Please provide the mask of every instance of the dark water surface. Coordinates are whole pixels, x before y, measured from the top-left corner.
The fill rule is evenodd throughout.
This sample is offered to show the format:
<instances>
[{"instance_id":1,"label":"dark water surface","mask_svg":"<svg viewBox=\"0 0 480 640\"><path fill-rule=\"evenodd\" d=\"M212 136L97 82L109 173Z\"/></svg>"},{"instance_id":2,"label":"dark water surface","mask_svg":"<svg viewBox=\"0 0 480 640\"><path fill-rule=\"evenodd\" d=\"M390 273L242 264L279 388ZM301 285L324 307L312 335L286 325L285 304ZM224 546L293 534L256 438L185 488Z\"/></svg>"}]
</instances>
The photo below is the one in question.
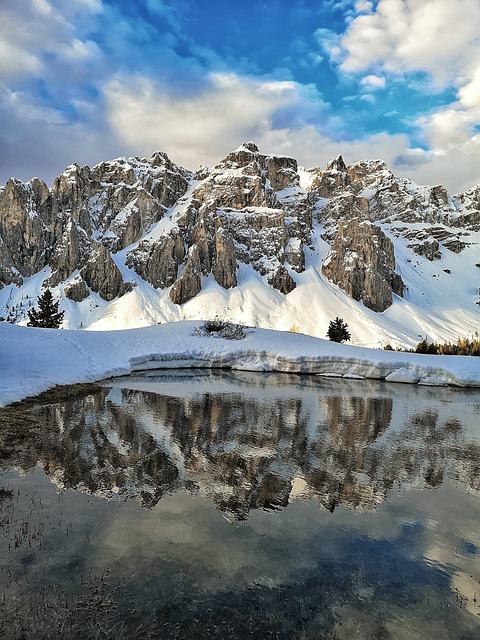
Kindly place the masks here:
<instances>
[{"instance_id":1,"label":"dark water surface","mask_svg":"<svg viewBox=\"0 0 480 640\"><path fill-rule=\"evenodd\" d=\"M101 388L79 389L0 410L0 639L138 638L433 639L480 639L480 392L274 374L169 371L115 380Z\"/></svg>"}]
</instances>

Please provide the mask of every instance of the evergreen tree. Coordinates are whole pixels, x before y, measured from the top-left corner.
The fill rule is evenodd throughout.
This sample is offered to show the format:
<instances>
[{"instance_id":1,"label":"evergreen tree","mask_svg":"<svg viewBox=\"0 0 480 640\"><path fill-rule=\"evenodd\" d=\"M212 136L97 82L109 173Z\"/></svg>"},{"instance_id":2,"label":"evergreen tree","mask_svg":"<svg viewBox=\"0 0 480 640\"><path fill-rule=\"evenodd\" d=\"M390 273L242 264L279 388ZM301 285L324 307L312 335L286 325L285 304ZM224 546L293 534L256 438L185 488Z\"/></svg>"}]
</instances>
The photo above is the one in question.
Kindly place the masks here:
<instances>
[{"instance_id":1,"label":"evergreen tree","mask_svg":"<svg viewBox=\"0 0 480 640\"><path fill-rule=\"evenodd\" d=\"M37 301L40 310L33 308L28 311L29 323L28 321L27 326L46 328L59 328L64 316L64 311L59 312L59 301L55 302L54 303L52 294L50 290L46 289L44 293L39 297Z\"/></svg>"},{"instance_id":2,"label":"evergreen tree","mask_svg":"<svg viewBox=\"0 0 480 640\"><path fill-rule=\"evenodd\" d=\"M341 343L345 341L349 341L351 339L351 335L348 329L348 324L343 321L344 320L336 316L335 320L331 320L328 327L327 336L329 340Z\"/></svg>"}]
</instances>

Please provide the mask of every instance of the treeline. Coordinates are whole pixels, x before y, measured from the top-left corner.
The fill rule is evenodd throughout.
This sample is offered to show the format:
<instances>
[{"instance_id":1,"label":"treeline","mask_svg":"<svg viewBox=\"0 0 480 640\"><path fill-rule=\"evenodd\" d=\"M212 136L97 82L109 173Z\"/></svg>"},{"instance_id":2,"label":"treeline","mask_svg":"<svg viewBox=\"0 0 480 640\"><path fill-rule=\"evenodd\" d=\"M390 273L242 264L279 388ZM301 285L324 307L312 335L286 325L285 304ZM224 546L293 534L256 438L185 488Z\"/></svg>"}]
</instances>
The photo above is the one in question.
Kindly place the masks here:
<instances>
[{"instance_id":1,"label":"treeline","mask_svg":"<svg viewBox=\"0 0 480 640\"><path fill-rule=\"evenodd\" d=\"M383 349L386 350L414 353L441 355L459 355L480 356L480 339L474 338L471 340L467 338L458 339L456 343L442 343L428 342L426 338L418 343L414 349L396 348L395 350L391 345L387 344Z\"/></svg>"},{"instance_id":2,"label":"treeline","mask_svg":"<svg viewBox=\"0 0 480 640\"><path fill-rule=\"evenodd\" d=\"M480 340L476 338L472 339L464 338L459 340L455 343L437 343L429 342L425 339L418 343L415 349L416 353L447 355L461 355L480 356Z\"/></svg>"}]
</instances>

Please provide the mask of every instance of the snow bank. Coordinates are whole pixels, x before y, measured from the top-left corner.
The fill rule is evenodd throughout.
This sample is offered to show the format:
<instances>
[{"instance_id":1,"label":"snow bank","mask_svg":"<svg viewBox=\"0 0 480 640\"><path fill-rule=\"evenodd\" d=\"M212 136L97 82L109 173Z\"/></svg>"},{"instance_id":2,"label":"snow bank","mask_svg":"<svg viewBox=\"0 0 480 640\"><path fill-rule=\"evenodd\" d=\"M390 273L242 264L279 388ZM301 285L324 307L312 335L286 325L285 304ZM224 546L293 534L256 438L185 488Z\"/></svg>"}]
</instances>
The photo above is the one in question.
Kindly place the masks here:
<instances>
[{"instance_id":1,"label":"snow bank","mask_svg":"<svg viewBox=\"0 0 480 640\"><path fill-rule=\"evenodd\" d=\"M0 406L37 394L56 385L96 381L147 369L220 367L256 371L273 371L340 376L351 379L371 378L397 382L468 387L480 387L480 358L455 356L434 356L378 350L343 345L296 333L257 329L247 329L243 340L229 340L213 336L197 335L196 330L202 323L191 321L171 323L137 329L104 332L39 329L14 326L7 323L0 323Z\"/></svg>"}]
</instances>

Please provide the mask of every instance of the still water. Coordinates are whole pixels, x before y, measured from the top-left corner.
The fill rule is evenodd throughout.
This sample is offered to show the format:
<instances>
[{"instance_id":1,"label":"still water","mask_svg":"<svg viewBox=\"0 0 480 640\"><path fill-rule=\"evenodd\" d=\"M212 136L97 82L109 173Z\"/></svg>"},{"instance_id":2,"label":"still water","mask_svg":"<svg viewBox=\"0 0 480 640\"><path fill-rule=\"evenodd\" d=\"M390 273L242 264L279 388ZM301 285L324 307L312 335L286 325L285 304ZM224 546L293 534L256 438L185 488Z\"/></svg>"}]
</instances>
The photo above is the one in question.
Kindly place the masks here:
<instances>
[{"instance_id":1,"label":"still water","mask_svg":"<svg viewBox=\"0 0 480 640\"><path fill-rule=\"evenodd\" d=\"M76 388L0 410L0 637L10 640L90 638L141 639L146 638L417 639L480 639L480 392L277 374L171 371L114 380L94 388Z\"/></svg>"}]
</instances>

